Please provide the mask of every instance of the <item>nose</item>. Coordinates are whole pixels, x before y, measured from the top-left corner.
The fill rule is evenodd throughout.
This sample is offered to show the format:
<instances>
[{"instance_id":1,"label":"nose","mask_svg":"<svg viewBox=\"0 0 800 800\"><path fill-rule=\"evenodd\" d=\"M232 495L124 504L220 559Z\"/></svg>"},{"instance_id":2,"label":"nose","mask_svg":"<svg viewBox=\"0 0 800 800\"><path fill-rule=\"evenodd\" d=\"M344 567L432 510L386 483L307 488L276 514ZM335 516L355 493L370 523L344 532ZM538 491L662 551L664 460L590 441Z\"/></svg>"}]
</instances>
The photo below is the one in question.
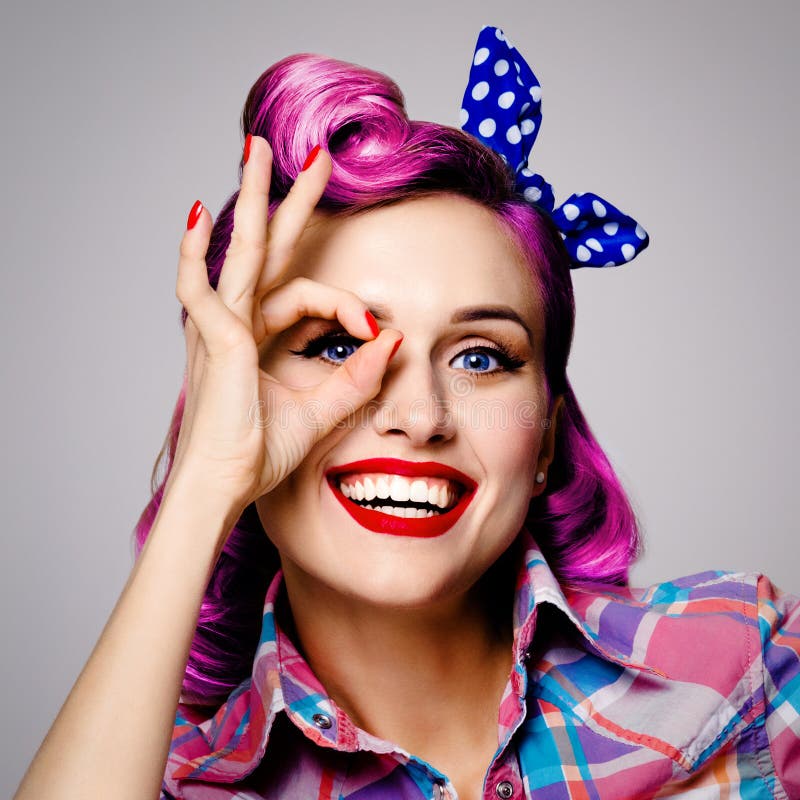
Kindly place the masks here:
<instances>
[{"instance_id":1,"label":"nose","mask_svg":"<svg viewBox=\"0 0 800 800\"><path fill-rule=\"evenodd\" d=\"M381 390L375 399L375 412L373 416L373 423L378 433L384 436L406 438L413 446L420 447L432 444L442 444L452 439L457 431L457 416L445 377L437 374L427 355L415 355L410 346L404 351L402 346L384 376ZM403 346L412 344L407 339Z\"/></svg>"}]
</instances>

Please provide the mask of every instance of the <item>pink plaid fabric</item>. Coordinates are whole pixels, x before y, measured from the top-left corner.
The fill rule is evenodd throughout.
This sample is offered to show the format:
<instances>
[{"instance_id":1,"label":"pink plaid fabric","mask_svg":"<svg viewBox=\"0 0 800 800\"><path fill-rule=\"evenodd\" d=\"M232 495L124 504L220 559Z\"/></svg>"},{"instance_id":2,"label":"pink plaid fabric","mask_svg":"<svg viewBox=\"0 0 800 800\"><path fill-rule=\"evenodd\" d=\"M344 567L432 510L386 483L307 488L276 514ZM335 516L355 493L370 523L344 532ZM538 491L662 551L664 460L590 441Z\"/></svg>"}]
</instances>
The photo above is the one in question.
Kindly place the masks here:
<instances>
[{"instance_id":1,"label":"pink plaid fabric","mask_svg":"<svg viewBox=\"0 0 800 800\"><path fill-rule=\"evenodd\" d=\"M559 585L527 530L521 532L526 547L518 575L514 606L514 665L498 713L498 747L485 776L483 798L571 799L680 797L704 799L800 798L800 598L780 593L763 575L712 571L640 589L596 585L567 589ZM299 800L455 799L455 788L435 766L355 726L327 693L276 620L276 604L284 588L280 571L271 582L265 601L262 634L251 674L216 711L179 704L161 797L200 800L291 798Z\"/></svg>"}]
</instances>

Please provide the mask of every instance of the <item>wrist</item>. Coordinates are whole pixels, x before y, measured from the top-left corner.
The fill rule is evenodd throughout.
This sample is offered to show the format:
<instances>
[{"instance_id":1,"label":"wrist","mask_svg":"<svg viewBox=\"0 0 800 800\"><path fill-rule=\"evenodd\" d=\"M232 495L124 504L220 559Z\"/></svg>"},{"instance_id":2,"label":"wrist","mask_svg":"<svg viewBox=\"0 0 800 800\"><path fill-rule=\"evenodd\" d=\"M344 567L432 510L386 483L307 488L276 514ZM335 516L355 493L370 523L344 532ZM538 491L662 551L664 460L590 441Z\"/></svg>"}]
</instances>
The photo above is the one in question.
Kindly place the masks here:
<instances>
[{"instance_id":1,"label":"wrist","mask_svg":"<svg viewBox=\"0 0 800 800\"><path fill-rule=\"evenodd\" d=\"M232 497L218 486L209 481L201 471L187 468L171 472L166 484L157 516L163 516L176 510L187 522L193 536L210 537L215 541L220 540L220 548L246 507L244 501Z\"/></svg>"}]
</instances>

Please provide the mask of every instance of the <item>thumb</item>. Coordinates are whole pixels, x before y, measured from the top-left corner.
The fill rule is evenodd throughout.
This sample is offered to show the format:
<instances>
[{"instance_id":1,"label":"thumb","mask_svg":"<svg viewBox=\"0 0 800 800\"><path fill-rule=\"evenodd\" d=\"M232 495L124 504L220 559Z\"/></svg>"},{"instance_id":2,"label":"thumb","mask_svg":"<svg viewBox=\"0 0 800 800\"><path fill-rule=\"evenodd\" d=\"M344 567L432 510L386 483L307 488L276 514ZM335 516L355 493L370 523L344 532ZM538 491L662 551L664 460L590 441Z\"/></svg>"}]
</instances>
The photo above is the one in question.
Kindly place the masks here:
<instances>
[{"instance_id":1,"label":"thumb","mask_svg":"<svg viewBox=\"0 0 800 800\"><path fill-rule=\"evenodd\" d=\"M315 442L327 435L334 427L354 413L379 392L387 366L403 339L403 335L398 331L384 328L375 339L365 343L330 376L308 393L309 399L313 398L317 422L309 432Z\"/></svg>"}]
</instances>

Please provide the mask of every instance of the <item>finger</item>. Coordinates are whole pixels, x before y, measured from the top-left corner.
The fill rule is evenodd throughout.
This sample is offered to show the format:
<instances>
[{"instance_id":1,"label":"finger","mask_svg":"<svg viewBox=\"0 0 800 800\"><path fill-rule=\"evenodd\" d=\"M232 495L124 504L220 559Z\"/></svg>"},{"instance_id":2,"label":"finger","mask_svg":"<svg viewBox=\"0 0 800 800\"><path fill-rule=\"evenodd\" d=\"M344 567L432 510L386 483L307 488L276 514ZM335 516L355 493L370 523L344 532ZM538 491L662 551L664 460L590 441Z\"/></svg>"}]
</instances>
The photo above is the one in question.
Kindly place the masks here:
<instances>
[{"instance_id":1,"label":"finger","mask_svg":"<svg viewBox=\"0 0 800 800\"><path fill-rule=\"evenodd\" d=\"M286 329L304 317L313 317L327 319L337 319L348 332L359 338L366 340L373 339L378 331L377 324L365 303L354 293L302 277L298 277L271 290L261 302L260 307L264 325L265 336L274 334Z\"/></svg>"},{"instance_id":2,"label":"finger","mask_svg":"<svg viewBox=\"0 0 800 800\"><path fill-rule=\"evenodd\" d=\"M180 246L181 258L202 259L207 275L207 267L205 261L210 238L210 229L208 225L210 215L199 200L197 201L190 211L187 223L187 228ZM186 345L187 371L191 372L198 341L200 339L197 327L187 311L183 326ZM181 266L179 261L179 271Z\"/></svg>"},{"instance_id":3,"label":"finger","mask_svg":"<svg viewBox=\"0 0 800 800\"><path fill-rule=\"evenodd\" d=\"M181 242L176 287L176 294L194 323L209 355L223 354L241 342L242 332L249 335L247 329L243 329L236 318L209 284L205 256L207 252L211 230L211 218L206 209L201 206L197 220L193 227L187 229Z\"/></svg>"},{"instance_id":4,"label":"finger","mask_svg":"<svg viewBox=\"0 0 800 800\"><path fill-rule=\"evenodd\" d=\"M310 447L333 430L339 424L345 420L379 392L388 363L394 355L403 337L399 331L384 328L377 338L364 344L329 377L313 388L299 393L308 403L313 403L317 418L315 426L306 424L301 427L307 439L306 444Z\"/></svg>"},{"instance_id":5,"label":"finger","mask_svg":"<svg viewBox=\"0 0 800 800\"><path fill-rule=\"evenodd\" d=\"M324 191L332 171L332 161L327 151L319 149L316 156L310 165L299 173L289 192L273 215L269 225L269 238L266 263L259 277L255 291L256 301L280 280L290 262L298 241Z\"/></svg>"},{"instance_id":6,"label":"finger","mask_svg":"<svg viewBox=\"0 0 800 800\"><path fill-rule=\"evenodd\" d=\"M252 135L248 159L243 168L241 187L234 208L234 223L230 241L217 285L217 294L227 307L250 328L252 324L253 298L256 284L265 262L267 250L267 221L272 159L272 151L269 143L262 137Z\"/></svg>"}]
</instances>

